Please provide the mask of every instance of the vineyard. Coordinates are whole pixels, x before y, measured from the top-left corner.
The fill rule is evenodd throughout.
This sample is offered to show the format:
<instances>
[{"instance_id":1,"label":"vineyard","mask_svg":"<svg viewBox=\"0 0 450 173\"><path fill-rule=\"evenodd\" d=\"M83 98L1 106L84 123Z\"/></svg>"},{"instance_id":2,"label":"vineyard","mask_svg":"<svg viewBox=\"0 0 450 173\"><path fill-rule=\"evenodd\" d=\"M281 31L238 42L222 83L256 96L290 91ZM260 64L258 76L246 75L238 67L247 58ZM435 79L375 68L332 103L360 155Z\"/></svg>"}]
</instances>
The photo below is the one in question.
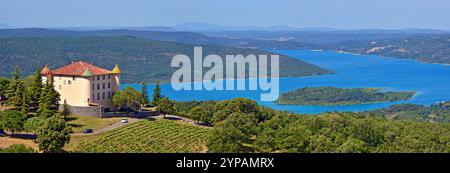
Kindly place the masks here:
<instances>
[{"instance_id":1,"label":"vineyard","mask_svg":"<svg viewBox=\"0 0 450 173\"><path fill-rule=\"evenodd\" d=\"M123 153L139 153L143 152L150 153L169 153L192 152L202 152L206 150L205 143L211 131L207 128L181 124L170 120L159 119L157 120L145 120L137 122L121 128L116 129L112 131L102 135L98 138L92 141L88 141L82 142L76 150L78 152Z\"/></svg>"}]
</instances>

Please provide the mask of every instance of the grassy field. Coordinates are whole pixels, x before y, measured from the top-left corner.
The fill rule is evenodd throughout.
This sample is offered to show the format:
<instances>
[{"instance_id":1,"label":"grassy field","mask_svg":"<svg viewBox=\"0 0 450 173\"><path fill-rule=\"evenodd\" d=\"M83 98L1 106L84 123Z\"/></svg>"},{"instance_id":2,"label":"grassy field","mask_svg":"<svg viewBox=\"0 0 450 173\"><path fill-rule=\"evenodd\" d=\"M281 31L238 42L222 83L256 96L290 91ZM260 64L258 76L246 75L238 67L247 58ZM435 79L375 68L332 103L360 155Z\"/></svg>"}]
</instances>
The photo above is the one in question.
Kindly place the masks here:
<instances>
[{"instance_id":1,"label":"grassy field","mask_svg":"<svg viewBox=\"0 0 450 173\"><path fill-rule=\"evenodd\" d=\"M13 137L0 137L0 148L6 148L12 145L17 144L22 144L26 146L26 147L30 147L34 149L36 151L38 151L38 147L37 143L36 143L31 139L11 138Z\"/></svg>"},{"instance_id":2,"label":"grassy field","mask_svg":"<svg viewBox=\"0 0 450 173\"><path fill-rule=\"evenodd\" d=\"M113 152L130 153L142 152L151 153L167 153L190 152L207 152L205 142L211 132L209 128L183 124L181 124L175 121L162 119L158 119L154 120L145 120L134 123L124 127L119 128L98 136L93 139L85 140L79 144L75 151L80 152L98 152L115 153Z\"/></svg>"},{"instance_id":3,"label":"grassy field","mask_svg":"<svg viewBox=\"0 0 450 173\"><path fill-rule=\"evenodd\" d=\"M70 115L68 118L68 122L71 127L72 125L72 131L75 133L82 133L84 129L92 129L96 131L102 128L118 122L120 122L120 118L101 118L90 116Z\"/></svg>"}]
</instances>

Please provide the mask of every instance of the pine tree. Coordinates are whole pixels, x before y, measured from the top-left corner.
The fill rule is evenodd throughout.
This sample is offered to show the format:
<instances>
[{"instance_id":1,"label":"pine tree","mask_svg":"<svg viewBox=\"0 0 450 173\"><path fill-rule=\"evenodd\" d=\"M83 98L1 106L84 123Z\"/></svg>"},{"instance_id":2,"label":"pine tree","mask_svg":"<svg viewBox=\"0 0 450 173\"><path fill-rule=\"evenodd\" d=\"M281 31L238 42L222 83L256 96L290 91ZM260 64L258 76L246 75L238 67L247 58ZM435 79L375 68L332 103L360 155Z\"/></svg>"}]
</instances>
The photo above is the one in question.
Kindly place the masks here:
<instances>
[{"instance_id":1,"label":"pine tree","mask_svg":"<svg viewBox=\"0 0 450 173\"><path fill-rule=\"evenodd\" d=\"M65 121L67 120L67 117L70 113L70 109L69 105L68 105L66 100L64 100L63 105L63 109L61 113Z\"/></svg>"},{"instance_id":2,"label":"pine tree","mask_svg":"<svg viewBox=\"0 0 450 173\"><path fill-rule=\"evenodd\" d=\"M162 98L161 94L161 90L159 82L157 82L155 88L154 87L153 97L152 104L153 106L157 106L158 105L158 101Z\"/></svg>"},{"instance_id":3,"label":"pine tree","mask_svg":"<svg viewBox=\"0 0 450 173\"><path fill-rule=\"evenodd\" d=\"M41 70L40 68L37 68L35 73L35 77L33 82L30 88L30 95L29 93L30 104L33 106L37 106L39 103L40 98L43 87L42 79Z\"/></svg>"},{"instance_id":4,"label":"pine tree","mask_svg":"<svg viewBox=\"0 0 450 173\"><path fill-rule=\"evenodd\" d=\"M27 100L23 100L25 96L25 89L23 81L18 80L20 81L17 82L16 89L14 95L11 95L13 96L9 98L9 104L18 108L22 106L23 102Z\"/></svg>"},{"instance_id":5,"label":"pine tree","mask_svg":"<svg viewBox=\"0 0 450 173\"><path fill-rule=\"evenodd\" d=\"M146 82L143 82L141 86L141 94L143 98L144 104L145 105L149 103L147 91L147 86Z\"/></svg>"},{"instance_id":6,"label":"pine tree","mask_svg":"<svg viewBox=\"0 0 450 173\"><path fill-rule=\"evenodd\" d=\"M24 93L22 94L21 107L21 113L25 114L26 115L28 114L29 102L30 102L29 97L28 91L27 93L26 91L28 90L24 90Z\"/></svg>"},{"instance_id":7,"label":"pine tree","mask_svg":"<svg viewBox=\"0 0 450 173\"><path fill-rule=\"evenodd\" d=\"M53 84L53 82L50 78L47 83L44 86L41 93L39 103L39 108L37 112L39 115L48 114L50 115L56 113L59 107L60 96L58 92L54 89Z\"/></svg>"},{"instance_id":8,"label":"pine tree","mask_svg":"<svg viewBox=\"0 0 450 173\"><path fill-rule=\"evenodd\" d=\"M6 92L5 93L6 97L8 100L7 104L10 105L14 105L14 100L13 100L15 96L17 91L17 87L20 81L20 73L18 68L16 67L12 73L12 78L9 84Z\"/></svg>"}]
</instances>

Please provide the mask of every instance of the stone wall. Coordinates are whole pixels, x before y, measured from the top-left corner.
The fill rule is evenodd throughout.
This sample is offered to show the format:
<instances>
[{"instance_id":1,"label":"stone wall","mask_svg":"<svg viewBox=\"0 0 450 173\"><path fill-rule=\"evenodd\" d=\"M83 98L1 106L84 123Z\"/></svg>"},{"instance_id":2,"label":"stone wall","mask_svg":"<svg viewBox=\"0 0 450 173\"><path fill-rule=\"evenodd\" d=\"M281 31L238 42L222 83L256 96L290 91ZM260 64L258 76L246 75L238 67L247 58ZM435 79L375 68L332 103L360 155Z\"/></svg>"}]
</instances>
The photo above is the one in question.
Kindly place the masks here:
<instances>
[{"instance_id":1,"label":"stone wall","mask_svg":"<svg viewBox=\"0 0 450 173\"><path fill-rule=\"evenodd\" d=\"M155 116L160 114L159 112L155 111L151 111L131 112L128 113L124 112L104 112L103 107L101 106L77 107L79 106L69 106L70 108L70 113L72 114L84 116L93 116L102 118L121 117L127 117L142 118L150 116ZM62 104L59 109L62 110Z\"/></svg>"},{"instance_id":2,"label":"stone wall","mask_svg":"<svg viewBox=\"0 0 450 173\"><path fill-rule=\"evenodd\" d=\"M140 118L144 118L150 116L155 116L160 114L159 112L155 111L143 111L139 112L131 112L127 113L123 112L103 112L100 117L103 118L120 117L127 117Z\"/></svg>"},{"instance_id":3,"label":"stone wall","mask_svg":"<svg viewBox=\"0 0 450 173\"><path fill-rule=\"evenodd\" d=\"M79 115L92 116L101 117L102 113L102 107L100 106L92 106L86 107L70 106L70 113L72 114ZM60 111L62 108L62 104L60 107Z\"/></svg>"}]
</instances>

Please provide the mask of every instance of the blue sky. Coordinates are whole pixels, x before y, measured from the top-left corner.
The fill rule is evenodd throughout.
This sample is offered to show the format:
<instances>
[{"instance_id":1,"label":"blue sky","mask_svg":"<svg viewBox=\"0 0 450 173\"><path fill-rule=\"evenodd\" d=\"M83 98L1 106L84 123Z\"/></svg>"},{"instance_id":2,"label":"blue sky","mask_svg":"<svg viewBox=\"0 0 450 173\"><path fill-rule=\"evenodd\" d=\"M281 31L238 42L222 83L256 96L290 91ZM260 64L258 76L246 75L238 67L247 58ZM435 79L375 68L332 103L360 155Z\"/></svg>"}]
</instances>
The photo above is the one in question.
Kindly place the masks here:
<instances>
[{"instance_id":1,"label":"blue sky","mask_svg":"<svg viewBox=\"0 0 450 173\"><path fill-rule=\"evenodd\" d=\"M377 28L391 29L414 28L425 28L450 30L450 0L444 0L188 0L69 0L0 0L0 23L18 26L32 26L36 27L49 26L57 27L78 26L148 26L161 25L168 26L190 22L204 22L232 26L255 26L286 25L294 27L331 27L341 29L354 29Z\"/></svg>"}]
</instances>

